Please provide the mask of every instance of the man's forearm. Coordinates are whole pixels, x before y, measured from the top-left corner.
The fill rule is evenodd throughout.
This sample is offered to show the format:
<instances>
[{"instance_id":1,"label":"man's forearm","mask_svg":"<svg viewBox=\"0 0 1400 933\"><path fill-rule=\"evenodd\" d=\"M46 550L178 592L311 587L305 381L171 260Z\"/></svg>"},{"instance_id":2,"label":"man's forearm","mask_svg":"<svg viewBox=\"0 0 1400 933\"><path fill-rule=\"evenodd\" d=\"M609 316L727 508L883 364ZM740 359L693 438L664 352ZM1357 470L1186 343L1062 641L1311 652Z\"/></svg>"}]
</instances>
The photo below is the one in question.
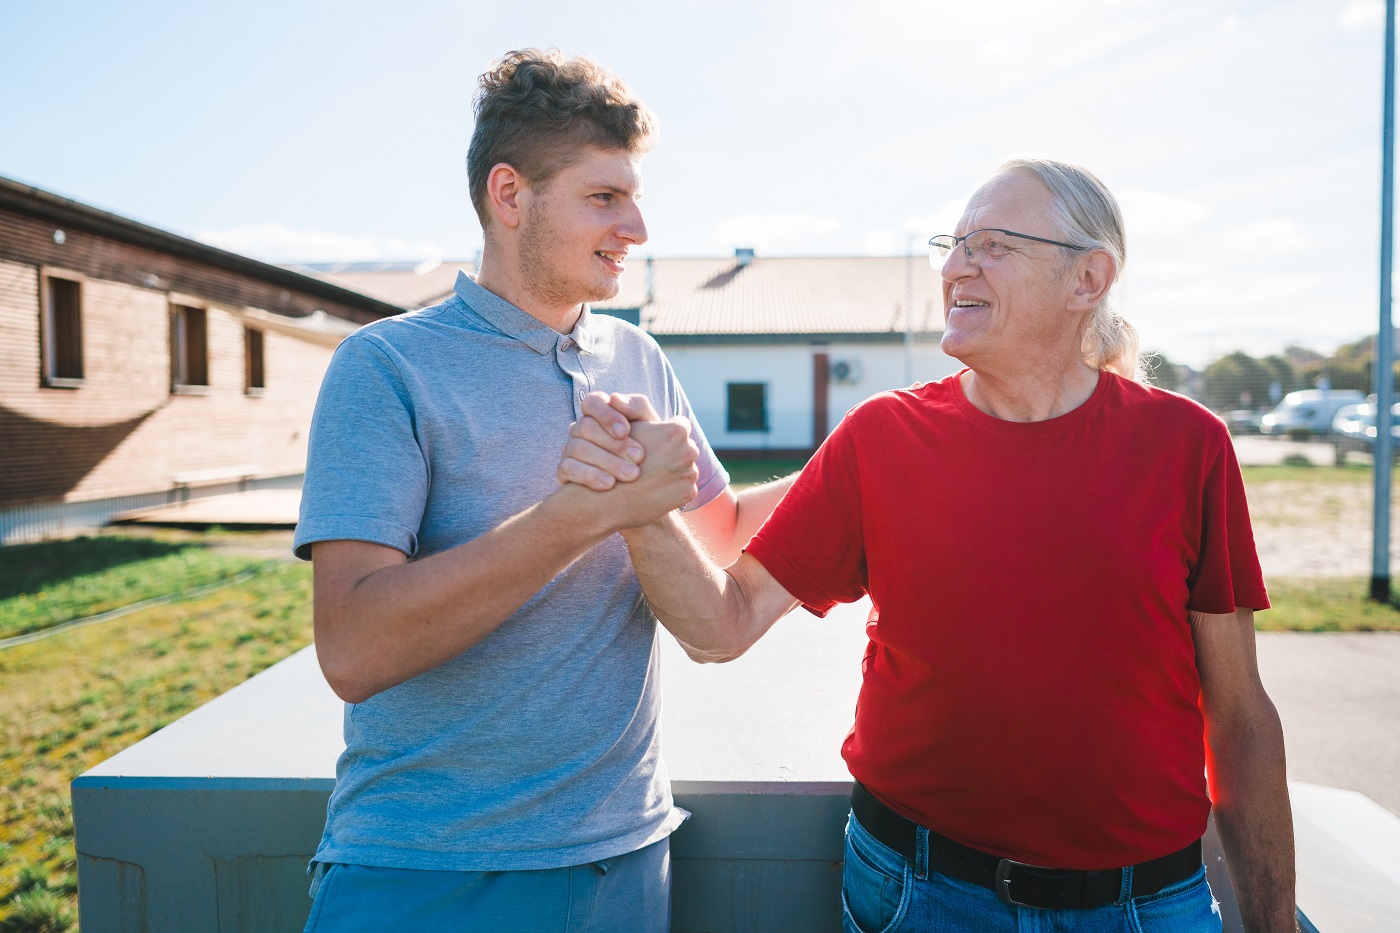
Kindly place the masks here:
<instances>
[{"instance_id":1,"label":"man's forearm","mask_svg":"<svg viewBox=\"0 0 1400 933\"><path fill-rule=\"evenodd\" d=\"M1293 933L1296 929L1294 839L1286 778L1283 733L1273 704L1264 696L1263 707L1250 723L1210 736L1210 767L1215 816L1232 881L1247 933Z\"/></svg>"},{"instance_id":2,"label":"man's forearm","mask_svg":"<svg viewBox=\"0 0 1400 933\"><path fill-rule=\"evenodd\" d=\"M795 473L785 477L745 489L737 493L737 514L735 532L733 538L734 559L767 519L800 474ZM721 563L732 563L732 559Z\"/></svg>"},{"instance_id":3,"label":"man's forearm","mask_svg":"<svg viewBox=\"0 0 1400 933\"><path fill-rule=\"evenodd\" d=\"M578 487L562 487L546 499L512 517L476 539L422 560L381 566L359 576L351 566L337 571L359 579L329 579L317 568L316 614L318 655L329 682L344 699L355 703L448 661L486 637L567 566L611 532L598 520L598 511L582 507L591 493ZM343 542L316 544L318 563L321 548Z\"/></svg>"},{"instance_id":4,"label":"man's forearm","mask_svg":"<svg viewBox=\"0 0 1400 933\"><path fill-rule=\"evenodd\" d=\"M682 645L694 660L705 662L722 662L736 657L752 643L744 640L745 597L734 578L712 561L685 522L672 513L660 522L623 531L635 569L649 604L659 620Z\"/></svg>"},{"instance_id":5,"label":"man's forearm","mask_svg":"<svg viewBox=\"0 0 1400 933\"><path fill-rule=\"evenodd\" d=\"M727 567L734 562L795 480L798 474L736 492L728 488L719 496L699 509L685 513L686 524L717 565Z\"/></svg>"}]
</instances>

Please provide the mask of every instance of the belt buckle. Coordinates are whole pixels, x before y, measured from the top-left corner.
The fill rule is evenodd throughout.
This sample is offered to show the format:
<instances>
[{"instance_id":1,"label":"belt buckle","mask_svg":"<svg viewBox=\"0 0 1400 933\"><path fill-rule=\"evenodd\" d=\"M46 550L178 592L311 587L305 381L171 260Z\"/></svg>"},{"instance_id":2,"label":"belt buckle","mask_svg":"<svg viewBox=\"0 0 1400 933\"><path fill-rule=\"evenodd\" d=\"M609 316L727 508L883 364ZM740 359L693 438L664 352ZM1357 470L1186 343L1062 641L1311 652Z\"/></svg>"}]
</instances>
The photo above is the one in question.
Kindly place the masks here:
<instances>
[{"instance_id":1,"label":"belt buckle","mask_svg":"<svg viewBox=\"0 0 1400 933\"><path fill-rule=\"evenodd\" d=\"M1011 870L1018 867L1046 871L1053 871L1044 867L1002 858L996 868L994 889L1000 900L1008 906L1029 907L1035 909L1042 909L1035 905L1015 900L1011 895Z\"/></svg>"}]
</instances>

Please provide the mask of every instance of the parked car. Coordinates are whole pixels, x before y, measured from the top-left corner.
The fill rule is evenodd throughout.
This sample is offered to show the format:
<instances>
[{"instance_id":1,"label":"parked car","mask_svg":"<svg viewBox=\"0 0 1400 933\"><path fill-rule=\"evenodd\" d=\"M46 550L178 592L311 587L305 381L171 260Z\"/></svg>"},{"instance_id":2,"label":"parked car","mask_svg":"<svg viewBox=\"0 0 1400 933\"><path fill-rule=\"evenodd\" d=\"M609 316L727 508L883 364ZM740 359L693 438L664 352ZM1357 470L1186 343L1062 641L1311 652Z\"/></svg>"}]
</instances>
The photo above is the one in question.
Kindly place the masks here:
<instances>
[{"instance_id":1,"label":"parked car","mask_svg":"<svg viewBox=\"0 0 1400 933\"><path fill-rule=\"evenodd\" d=\"M1354 451L1372 454L1377 434L1376 425L1377 410L1374 396L1362 403L1350 405L1339 410L1335 416L1332 427L1332 441L1336 449L1338 464L1344 463L1346 452ZM1400 402L1392 405L1392 437L1395 442L1393 450L1400 451Z\"/></svg>"},{"instance_id":2,"label":"parked car","mask_svg":"<svg viewBox=\"0 0 1400 933\"><path fill-rule=\"evenodd\" d=\"M1230 433L1234 435L1252 435L1261 433L1261 415L1256 411L1249 409L1239 409L1226 412L1225 419Z\"/></svg>"},{"instance_id":3,"label":"parked car","mask_svg":"<svg viewBox=\"0 0 1400 933\"><path fill-rule=\"evenodd\" d=\"M1310 389L1288 393L1278 405L1261 419L1260 430L1265 435L1309 438L1330 433L1335 416L1341 408L1365 402L1365 396L1357 390L1326 390Z\"/></svg>"}]
</instances>

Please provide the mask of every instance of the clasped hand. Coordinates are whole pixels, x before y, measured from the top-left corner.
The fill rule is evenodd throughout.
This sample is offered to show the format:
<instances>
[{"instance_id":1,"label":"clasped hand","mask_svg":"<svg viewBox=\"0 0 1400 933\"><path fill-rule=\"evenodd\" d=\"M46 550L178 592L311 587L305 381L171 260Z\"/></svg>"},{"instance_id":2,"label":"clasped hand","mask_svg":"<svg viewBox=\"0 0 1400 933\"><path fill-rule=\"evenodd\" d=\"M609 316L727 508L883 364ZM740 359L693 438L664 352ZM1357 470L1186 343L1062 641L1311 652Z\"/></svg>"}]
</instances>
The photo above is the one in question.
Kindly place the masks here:
<instances>
[{"instance_id":1,"label":"clasped hand","mask_svg":"<svg viewBox=\"0 0 1400 933\"><path fill-rule=\"evenodd\" d=\"M671 511L689 503L696 495L698 449L690 437L691 423L682 417L661 420L646 395L593 392L584 397L580 419L571 424L556 475L561 484L571 483L608 495L617 510L614 517L621 529L655 522Z\"/></svg>"}]
</instances>

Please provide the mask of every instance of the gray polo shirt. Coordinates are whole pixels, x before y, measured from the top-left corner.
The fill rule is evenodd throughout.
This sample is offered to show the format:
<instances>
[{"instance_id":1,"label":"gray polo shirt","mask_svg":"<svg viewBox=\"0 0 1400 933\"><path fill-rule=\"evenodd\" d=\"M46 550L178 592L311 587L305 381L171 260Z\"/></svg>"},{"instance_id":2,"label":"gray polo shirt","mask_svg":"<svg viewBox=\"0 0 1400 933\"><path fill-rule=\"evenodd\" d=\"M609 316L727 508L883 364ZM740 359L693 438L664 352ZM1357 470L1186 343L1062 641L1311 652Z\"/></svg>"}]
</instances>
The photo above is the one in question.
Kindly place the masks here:
<instances>
[{"instance_id":1,"label":"gray polo shirt","mask_svg":"<svg viewBox=\"0 0 1400 933\"><path fill-rule=\"evenodd\" d=\"M489 636L454 660L345 709L345 743L317 861L425 869L500 870L553 868L617 856L662 838L680 824L660 757L657 625L636 581L623 540L615 534L574 562ZM688 416L700 455L698 508L722 492L729 480L700 430L668 362L653 339L631 324L585 310L572 334L561 335L459 273L454 295L441 305L367 325L342 343L326 374L313 420L295 553L307 559L313 542L347 538L384 544L417 559L470 541L550 494L568 424L579 416L582 396L592 390L646 393L662 416Z\"/></svg>"}]
</instances>

